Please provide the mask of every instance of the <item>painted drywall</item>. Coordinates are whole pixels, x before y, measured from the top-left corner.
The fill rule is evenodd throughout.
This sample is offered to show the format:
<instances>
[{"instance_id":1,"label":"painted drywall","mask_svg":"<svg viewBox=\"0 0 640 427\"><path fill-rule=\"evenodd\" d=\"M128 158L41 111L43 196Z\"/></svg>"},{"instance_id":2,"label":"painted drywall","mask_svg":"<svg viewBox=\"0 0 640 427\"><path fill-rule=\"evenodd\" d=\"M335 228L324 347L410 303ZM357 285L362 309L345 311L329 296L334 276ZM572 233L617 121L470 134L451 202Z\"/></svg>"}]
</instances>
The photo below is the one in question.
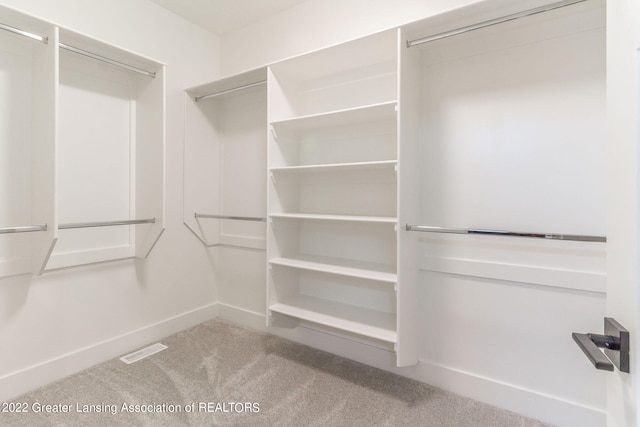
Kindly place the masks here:
<instances>
[{"instance_id":1,"label":"painted drywall","mask_svg":"<svg viewBox=\"0 0 640 427\"><path fill-rule=\"evenodd\" d=\"M249 26L223 35L221 53L222 75L228 75L256 67L289 57L349 40L459 7L476 2L478 0L402 0L398 1L380 0L310 0Z\"/></svg>"},{"instance_id":2,"label":"painted drywall","mask_svg":"<svg viewBox=\"0 0 640 427\"><path fill-rule=\"evenodd\" d=\"M0 341L3 349L0 355L0 399L8 398L35 386L124 352L202 320L210 314L217 297L211 259L201 245L182 224L183 88L216 78L219 72L219 38L146 0L118 0L103 2L76 0L5 0L2 4L167 64L166 147L166 230L147 260L125 260L45 272L41 277L25 275L0 279ZM86 355L69 359L75 353ZM40 374L23 376L30 371Z\"/></svg>"}]
</instances>

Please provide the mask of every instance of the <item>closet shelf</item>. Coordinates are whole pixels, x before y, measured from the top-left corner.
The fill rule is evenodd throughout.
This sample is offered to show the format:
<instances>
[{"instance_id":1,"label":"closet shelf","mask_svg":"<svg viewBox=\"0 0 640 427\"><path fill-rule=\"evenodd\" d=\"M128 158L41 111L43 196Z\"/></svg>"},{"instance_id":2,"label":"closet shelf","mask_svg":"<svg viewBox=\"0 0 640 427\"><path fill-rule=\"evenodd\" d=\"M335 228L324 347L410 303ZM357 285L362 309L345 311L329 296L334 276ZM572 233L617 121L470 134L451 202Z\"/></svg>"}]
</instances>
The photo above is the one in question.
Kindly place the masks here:
<instances>
[{"instance_id":1,"label":"closet shelf","mask_svg":"<svg viewBox=\"0 0 640 427\"><path fill-rule=\"evenodd\" d=\"M390 224L397 224L397 217L360 216L354 215L340 215L318 214L288 213L273 213L268 216L271 218L294 219L313 220L333 221L354 222Z\"/></svg>"},{"instance_id":2,"label":"closet shelf","mask_svg":"<svg viewBox=\"0 0 640 427\"><path fill-rule=\"evenodd\" d=\"M392 168L396 167L398 163L397 160L385 160L383 161L360 162L340 163L324 164L308 165L294 166L274 167L270 168L270 172L304 172L325 171L329 172L338 171L347 171L370 170Z\"/></svg>"},{"instance_id":3,"label":"closet shelf","mask_svg":"<svg viewBox=\"0 0 640 427\"><path fill-rule=\"evenodd\" d=\"M393 284L397 283L396 267L391 265L376 263L317 256L298 255L294 257L284 257L272 259L268 262L272 265L276 265L311 271L322 272L345 276L385 282Z\"/></svg>"},{"instance_id":4,"label":"closet shelf","mask_svg":"<svg viewBox=\"0 0 640 427\"><path fill-rule=\"evenodd\" d=\"M269 306L270 311L307 321L320 324L341 330L395 344L397 340L396 325L396 315L384 312L302 295L296 295L284 299L277 303Z\"/></svg>"},{"instance_id":5,"label":"closet shelf","mask_svg":"<svg viewBox=\"0 0 640 427\"><path fill-rule=\"evenodd\" d=\"M276 133L282 131L307 131L337 126L341 126L395 119L396 115L397 100L387 102L317 114L298 117L282 120L272 121L271 125Z\"/></svg>"}]
</instances>

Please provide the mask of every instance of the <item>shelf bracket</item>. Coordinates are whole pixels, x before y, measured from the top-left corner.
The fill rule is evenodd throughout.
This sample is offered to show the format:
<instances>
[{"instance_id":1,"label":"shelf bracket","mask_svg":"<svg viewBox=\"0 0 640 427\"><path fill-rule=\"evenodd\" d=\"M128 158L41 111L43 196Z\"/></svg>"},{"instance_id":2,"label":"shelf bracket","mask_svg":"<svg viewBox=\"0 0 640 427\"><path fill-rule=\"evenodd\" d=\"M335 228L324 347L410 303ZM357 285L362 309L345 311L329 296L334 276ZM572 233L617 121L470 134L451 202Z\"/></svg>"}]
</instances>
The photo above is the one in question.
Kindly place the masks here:
<instances>
[{"instance_id":1,"label":"shelf bracket","mask_svg":"<svg viewBox=\"0 0 640 427\"><path fill-rule=\"evenodd\" d=\"M614 366L618 368L621 372L630 373L630 358L629 354L630 346L630 339L629 332L613 318L604 318L604 335L588 333L572 333L572 337L596 369L610 371L614 371ZM604 353L599 349L604 348Z\"/></svg>"}]
</instances>

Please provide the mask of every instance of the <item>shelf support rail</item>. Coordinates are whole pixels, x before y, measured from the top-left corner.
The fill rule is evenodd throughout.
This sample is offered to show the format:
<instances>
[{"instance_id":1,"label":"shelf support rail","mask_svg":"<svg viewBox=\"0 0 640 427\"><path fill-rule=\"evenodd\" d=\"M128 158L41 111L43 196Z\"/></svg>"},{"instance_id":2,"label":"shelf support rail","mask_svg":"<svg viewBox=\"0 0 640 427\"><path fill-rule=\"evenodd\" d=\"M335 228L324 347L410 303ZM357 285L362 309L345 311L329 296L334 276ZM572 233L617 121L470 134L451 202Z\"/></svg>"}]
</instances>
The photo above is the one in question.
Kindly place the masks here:
<instances>
[{"instance_id":1,"label":"shelf support rail","mask_svg":"<svg viewBox=\"0 0 640 427\"><path fill-rule=\"evenodd\" d=\"M44 225L28 226L10 227L0 228L0 234L21 233L30 232L34 232L47 231L47 226L45 223Z\"/></svg>"},{"instance_id":2,"label":"shelf support rail","mask_svg":"<svg viewBox=\"0 0 640 427\"><path fill-rule=\"evenodd\" d=\"M22 36L47 44L48 42L48 37L44 36L40 36L8 25L0 23L0 29L16 34Z\"/></svg>"},{"instance_id":3,"label":"shelf support rail","mask_svg":"<svg viewBox=\"0 0 640 427\"><path fill-rule=\"evenodd\" d=\"M490 235L494 236L511 237L534 238L552 240L581 241L582 242L606 242L606 237L602 236L580 235L545 233L517 232L501 230L481 229L468 229L441 227L417 225L412 225L406 224L406 231L414 231L432 233L463 234Z\"/></svg>"},{"instance_id":4,"label":"shelf support rail","mask_svg":"<svg viewBox=\"0 0 640 427\"><path fill-rule=\"evenodd\" d=\"M204 214L194 213L194 218L198 218L221 219L226 220L251 221L256 222L266 222L266 218L260 217L233 216L216 215L208 214Z\"/></svg>"},{"instance_id":5,"label":"shelf support rail","mask_svg":"<svg viewBox=\"0 0 640 427\"><path fill-rule=\"evenodd\" d=\"M146 70L127 64L90 52L85 50L62 43L59 43L59 48L78 54L103 62L108 64L128 70L139 74L154 78L156 77L156 73L151 71Z\"/></svg>"},{"instance_id":6,"label":"shelf support rail","mask_svg":"<svg viewBox=\"0 0 640 427\"><path fill-rule=\"evenodd\" d=\"M58 229L66 229L89 228L97 227L114 226L127 225L148 224L157 222L155 218L151 218L149 219L126 220L116 221L90 222L76 223L72 223L62 224L58 225Z\"/></svg>"},{"instance_id":7,"label":"shelf support rail","mask_svg":"<svg viewBox=\"0 0 640 427\"><path fill-rule=\"evenodd\" d=\"M456 29L447 31L433 35L428 36L417 39L407 41L405 45L409 48L426 43L480 29L506 22L515 20L537 14L554 10L586 1L587 0L564 0L557 2L501 17L485 21Z\"/></svg>"},{"instance_id":8,"label":"shelf support rail","mask_svg":"<svg viewBox=\"0 0 640 427\"><path fill-rule=\"evenodd\" d=\"M217 92L205 95L195 97L195 102L198 102L209 99L225 95L239 91L262 85L267 83L267 79L259 81L240 86L233 88Z\"/></svg>"}]
</instances>

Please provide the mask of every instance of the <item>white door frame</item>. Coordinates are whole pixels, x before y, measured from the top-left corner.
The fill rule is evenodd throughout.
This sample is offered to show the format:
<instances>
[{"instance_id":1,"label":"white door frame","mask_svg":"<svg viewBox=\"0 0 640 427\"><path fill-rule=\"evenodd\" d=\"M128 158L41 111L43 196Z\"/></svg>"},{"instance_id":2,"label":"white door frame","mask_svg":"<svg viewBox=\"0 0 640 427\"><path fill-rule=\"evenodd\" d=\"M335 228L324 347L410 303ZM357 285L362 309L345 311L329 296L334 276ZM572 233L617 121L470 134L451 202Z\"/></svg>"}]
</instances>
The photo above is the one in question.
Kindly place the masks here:
<instances>
[{"instance_id":1,"label":"white door frame","mask_svg":"<svg viewBox=\"0 0 640 427\"><path fill-rule=\"evenodd\" d=\"M639 215L640 187L638 149L639 102L640 98L638 90L640 75L638 68L640 60L640 2L636 0L608 0L607 5L607 87L609 186L607 238L607 316L614 318L630 331L631 343L631 371L628 375L617 370L607 376L607 426L612 427L626 427L638 425L638 381L640 377L636 373L639 366L637 346L639 320L638 311L638 270L640 250Z\"/></svg>"}]
</instances>

